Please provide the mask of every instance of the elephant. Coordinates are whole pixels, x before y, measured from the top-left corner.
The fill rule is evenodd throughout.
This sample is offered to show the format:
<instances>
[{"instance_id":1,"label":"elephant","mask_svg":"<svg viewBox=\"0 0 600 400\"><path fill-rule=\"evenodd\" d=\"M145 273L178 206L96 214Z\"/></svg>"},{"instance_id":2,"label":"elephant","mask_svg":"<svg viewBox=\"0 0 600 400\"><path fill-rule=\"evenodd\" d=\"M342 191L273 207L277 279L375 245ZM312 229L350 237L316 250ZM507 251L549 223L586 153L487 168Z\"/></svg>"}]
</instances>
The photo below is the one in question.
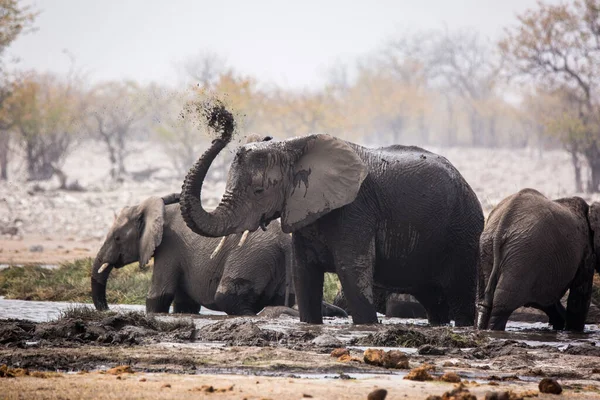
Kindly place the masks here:
<instances>
[{"instance_id":1,"label":"elephant","mask_svg":"<svg viewBox=\"0 0 600 400\"><path fill-rule=\"evenodd\" d=\"M425 307L430 324L446 324L452 316L458 326L475 325L478 241L484 222L481 206L474 192L453 165L443 157L420 148L396 145L371 149L325 134L315 134L278 141L274 140L244 144L236 151L227 179L225 193L216 209L209 212L204 209L200 199L203 182L213 160L231 140L235 129L234 117L221 105L207 112L208 125L219 133L211 145L188 172L182 187L181 208L183 218L192 231L200 235L215 237L266 228L270 221L280 218L283 231L292 234L293 254L293 278L301 322L322 324L320 308L325 271L338 273L355 324L377 323L377 316L373 301L373 289L379 287L385 290L412 294Z\"/></svg>"},{"instance_id":2,"label":"elephant","mask_svg":"<svg viewBox=\"0 0 600 400\"><path fill-rule=\"evenodd\" d=\"M92 276L92 296L96 308L102 310L108 309L106 298L106 283L111 269L121 267L138 260L141 267L145 266L154 254L155 260L151 284L146 301L146 312L167 313L172 303L174 313L199 313L201 306L232 315L254 315L266 306L293 306L294 298L290 269L291 255L291 238L274 224L273 228L250 235L233 235L226 240L198 236L189 230L181 217L178 193L161 198L150 197L138 205L124 208L116 218L104 243L94 260ZM348 317L345 311L324 302L321 309L324 316Z\"/></svg>"},{"instance_id":3,"label":"elephant","mask_svg":"<svg viewBox=\"0 0 600 400\"><path fill-rule=\"evenodd\" d=\"M377 312L383 314L389 318L427 318L427 313L423 306L412 296L407 294L379 292L375 289L374 294L374 304ZM343 309L347 308L346 300L342 290L340 290L334 299L333 304Z\"/></svg>"},{"instance_id":4,"label":"elephant","mask_svg":"<svg viewBox=\"0 0 600 400\"><path fill-rule=\"evenodd\" d=\"M587 204L581 197L570 197L551 200L535 189L526 188L504 199L491 211L480 239L480 274L478 294L478 329L504 330L511 313L521 306L534 307L546 313L552 328L582 331L590 304L594 269L600 273L598 253L600 249L600 203ZM566 311L560 301L569 289Z\"/></svg>"}]
</instances>

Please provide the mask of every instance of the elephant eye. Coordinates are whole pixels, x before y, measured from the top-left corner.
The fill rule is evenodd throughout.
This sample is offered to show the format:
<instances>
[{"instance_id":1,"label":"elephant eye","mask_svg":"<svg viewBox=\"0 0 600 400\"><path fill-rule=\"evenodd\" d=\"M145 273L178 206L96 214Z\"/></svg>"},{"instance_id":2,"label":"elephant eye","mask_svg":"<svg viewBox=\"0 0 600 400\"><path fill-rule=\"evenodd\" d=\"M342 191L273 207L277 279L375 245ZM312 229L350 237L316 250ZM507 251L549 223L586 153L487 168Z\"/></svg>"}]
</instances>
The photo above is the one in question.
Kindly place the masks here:
<instances>
[{"instance_id":1,"label":"elephant eye","mask_svg":"<svg viewBox=\"0 0 600 400\"><path fill-rule=\"evenodd\" d=\"M116 235L118 236L115 236L114 240L117 242L121 241L120 240L120 236Z\"/></svg>"},{"instance_id":2,"label":"elephant eye","mask_svg":"<svg viewBox=\"0 0 600 400\"><path fill-rule=\"evenodd\" d=\"M259 187L254 189L254 193L255 195L259 195L263 193L264 192L264 188L263 187Z\"/></svg>"}]
</instances>

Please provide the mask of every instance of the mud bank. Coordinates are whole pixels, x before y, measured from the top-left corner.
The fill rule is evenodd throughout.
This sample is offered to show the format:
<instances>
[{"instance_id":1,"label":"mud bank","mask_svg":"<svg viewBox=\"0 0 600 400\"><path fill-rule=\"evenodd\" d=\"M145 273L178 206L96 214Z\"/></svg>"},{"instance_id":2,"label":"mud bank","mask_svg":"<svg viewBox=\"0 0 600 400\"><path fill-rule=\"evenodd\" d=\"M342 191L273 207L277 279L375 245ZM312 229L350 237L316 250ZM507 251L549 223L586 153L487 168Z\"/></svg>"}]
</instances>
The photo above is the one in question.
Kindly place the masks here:
<instances>
[{"instance_id":1,"label":"mud bank","mask_svg":"<svg viewBox=\"0 0 600 400\"><path fill-rule=\"evenodd\" d=\"M50 397L75 398L107 386L106 398L129 398L138 397L185 398L199 395L196 389L205 385L220 387L236 386L234 390L219 393L220 398L298 398L305 394L322 398L365 398L376 386L388 390L390 398L425 398L429 395L441 395L454 387L438 378L453 372L477 398L484 398L486 391L511 390L515 393L538 392L538 382L545 377L558 379L566 396L576 398L600 398L600 351L598 332L576 335L559 334L538 329L492 334L463 328L431 327L402 323L356 326L348 324L348 320L331 319L321 326L306 325L286 316L276 319L184 316L180 317L149 317L141 313L121 313L74 310L58 320L40 323L14 319L0 321L0 363L12 368L58 372L62 378L36 378L29 375L18 378L0 378L10 398L18 393L30 393L32 397ZM388 368L365 363L364 350L368 349L401 350L409 360L404 369ZM410 370L427 364L433 381L419 382L404 379ZM125 374L118 380L101 372L118 365L127 365L134 374ZM332 357L332 351L340 347L348 349L348 357Z\"/></svg>"}]
</instances>

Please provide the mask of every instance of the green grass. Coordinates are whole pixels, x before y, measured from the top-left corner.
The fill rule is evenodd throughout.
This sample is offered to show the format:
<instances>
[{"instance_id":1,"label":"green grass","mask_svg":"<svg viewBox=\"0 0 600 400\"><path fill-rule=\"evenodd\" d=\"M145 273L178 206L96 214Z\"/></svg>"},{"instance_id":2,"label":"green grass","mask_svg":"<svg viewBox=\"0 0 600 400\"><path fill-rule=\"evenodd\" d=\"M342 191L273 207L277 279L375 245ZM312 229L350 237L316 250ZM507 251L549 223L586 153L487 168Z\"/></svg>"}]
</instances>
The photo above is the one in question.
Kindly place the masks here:
<instances>
[{"instance_id":1,"label":"green grass","mask_svg":"<svg viewBox=\"0 0 600 400\"><path fill-rule=\"evenodd\" d=\"M333 301L341 285L337 274L331 273L325 273L324 279L323 294L323 300L329 303L333 303Z\"/></svg>"},{"instance_id":2,"label":"green grass","mask_svg":"<svg viewBox=\"0 0 600 400\"><path fill-rule=\"evenodd\" d=\"M10 267L0 271L0 295L10 299L34 300L43 301L65 301L91 303L91 285L90 280L93 259L87 258L65 263L54 269L43 268L38 266ZM107 285L107 299L109 303L122 304L145 304L145 299L150 283L152 272L151 267L141 271L136 263L120 269L113 269L109 277Z\"/></svg>"}]
</instances>

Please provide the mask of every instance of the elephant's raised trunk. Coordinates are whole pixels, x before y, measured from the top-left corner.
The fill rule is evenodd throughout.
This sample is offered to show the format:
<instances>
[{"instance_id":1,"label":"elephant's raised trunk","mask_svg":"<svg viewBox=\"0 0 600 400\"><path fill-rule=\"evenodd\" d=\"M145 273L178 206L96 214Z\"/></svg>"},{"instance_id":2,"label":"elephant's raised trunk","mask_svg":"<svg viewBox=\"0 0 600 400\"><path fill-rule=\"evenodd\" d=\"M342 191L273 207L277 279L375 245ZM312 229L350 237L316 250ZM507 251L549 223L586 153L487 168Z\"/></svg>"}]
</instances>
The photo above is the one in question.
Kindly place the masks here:
<instances>
[{"instance_id":1,"label":"elephant's raised trunk","mask_svg":"<svg viewBox=\"0 0 600 400\"><path fill-rule=\"evenodd\" d=\"M222 135L213 141L211 146L202 156L189 171L184 181L181 194L180 203L182 217L190 229L197 234L210 237L219 237L229 235L235 231L232 207L230 207L230 197L226 194L221 201L218 207L213 212L207 212L203 207L201 201L201 191L204 180L211 164L219 153L231 140L234 128L234 122L232 114L220 104L204 111L209 125Z\"/></svg>"},{"instance_id":2,"label":"elephant's raised trunk","mask_svg":"<svg viewBox=\"0 0 600 400\"><path fill-rule=\"evenodd\" d=\"M108 310L108 304L106 298L106 285L108 277L114 265L103 263L101 259L102 250L95 259L93 264L91 280L92 298L96 309L101 311Z\"/></svg>"}]
</instances>

